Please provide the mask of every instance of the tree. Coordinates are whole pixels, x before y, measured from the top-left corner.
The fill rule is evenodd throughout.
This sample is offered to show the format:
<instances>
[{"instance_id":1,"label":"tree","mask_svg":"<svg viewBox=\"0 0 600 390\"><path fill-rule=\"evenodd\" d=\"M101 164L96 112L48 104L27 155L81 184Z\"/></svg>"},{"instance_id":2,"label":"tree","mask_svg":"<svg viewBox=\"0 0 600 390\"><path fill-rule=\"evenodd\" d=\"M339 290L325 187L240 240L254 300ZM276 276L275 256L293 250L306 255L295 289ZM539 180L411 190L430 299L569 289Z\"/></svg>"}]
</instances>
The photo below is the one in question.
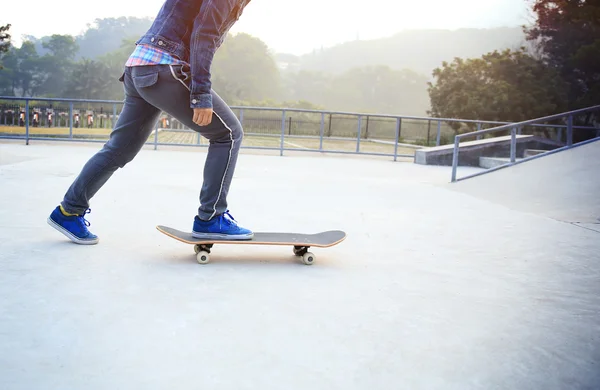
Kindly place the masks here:
<instances>
[{"instance_id":1,"label":"tree","mask_svg":"<svg viewBox=\"0 0 600 390\"><path fill-rule=\"evenodd\" d=\"M40 71L40 58L35 48L34 42L26 41L21 46L19 49L15 50L16 62L14 66L15 74L15 90L19 90L22 96L33 96L37 94L43 81Z\"/></svg>"},{"instance_id":2,"label":"tree","mask_svg":"<svg viewBox=\"0 0 600 390\"><path fill-rule=\"evenodd\" d=\"M97 61L107 69L106 74L107 79L101 80L106 86L104 98L108 99L119 100L123 98L124 91L123 88L123 83L119 81L119 78L123 72L125 63L134 50L137 37L132 36L132 37L122 39L120 47L113 51L97 58ZM90 75L90 77L101 77L98 75Z\"/></svg>"},{"instance_id":3,"label":"tree","mask_svg":"<svg viewBox=\"0 0 600 390\"><path fill-rule=\"evenodd\" d=\"M0 72L0 95L11 96L16 96L19 81L17 77L18 69L17 49L13 46L11 46L7 53L4 54L2 58L2 64L3 68Z\"/></svg>"},{"instance_id":4,"label":"tree","mask_svg":"<svg viewBox=\"0 0 600 390\"><path fill-rule=\"evenodd\" d=\"M73 60L79 49L79 47L74 38L70 35L63 35L53 34L48 41L42 43L43 47L49 51L51 56L63 59L64 60Z\"/></svg>"},{"instance_id":5,"label":"tree","mask_svg":"<svg viewBox=\"0 0 600 390\"><path fill-rule=\"evenodd\" d=\"M61 96L67 79L71 73L74 65L74 59L79 49L74 37L67 35L61 35L53 34L47 41L43 42L43 47L48 53L40 58L39 63L40 78L41 85L39 93L48 96Z\"/></svg>"},{"instance_id":6,"label":"tree","mask_svg":"<svg viewBox=\"0 0 600 390\"><path fill-rule=\"evenodd\" d=\"M261 40L244 33L229 35L216 54L211 68L213 88L227 101L233 103L251 100L263 100L269 98L279 98L281 84L279 70L273 57L269 52L267 45Z\"/></svg>"},{"instance_id":7,"label":"tree","mask_svg":"<svg viewBox=\"0 0 600 390\"><path fill-rule=\"evenodd\" d=\"M110 86L108 82L110 75L110 70L108 66L100 62L88 59L84 59L76 64L65 87L65 95L70 98L87 99L97 99L107 96Z\"/></svg>"},{"instance_id":8,"label":"tree","mask_svg":"<svg viewBox=\"0 0 600 390\"><path fill-rule=\"evenodd\" d=\"M529 56L522 47L519 51L506 50L502 52L495 51L484 55L480 58L463 60L457 57L451 64L444 62L441 68L436 68L433 73L435 84L428 82L431 105L430 115L437 117L472 119L513 122L522 121L564 111L566 106L565 86L557 72L546 66L542 61ZM454 129L458 131L458 124L454 123Z\"/></svg>"},{"instance_id":9,"label":"tree","mask_svg":"<svg viewBox=\"0 0 600 390\"><path fill-rule=\"evenodd\" d=\"M8 32L11 26L12 25L8 24L4 26L0 26L0 59L1 59L4 53L8 52L11 44L10 42L11 36ZM0 61L0 69L3 69L2 63Z\"/></svg>"},{"instance_id":10,"label":"tree","mask_svg":"<svg viewBox=\"0 0 600 390\"><path fill-rule=\"evenodd\" d=\"M525 29L528 40L534 41L542 54L542 60L552 68L557 70L569 86L569 93L568 97L569 109L575 109L598 104L600 100L600 43L600 0L533 0L533 11L537 16L537 20L533 27Z\"/></svg>"}]
</instances>

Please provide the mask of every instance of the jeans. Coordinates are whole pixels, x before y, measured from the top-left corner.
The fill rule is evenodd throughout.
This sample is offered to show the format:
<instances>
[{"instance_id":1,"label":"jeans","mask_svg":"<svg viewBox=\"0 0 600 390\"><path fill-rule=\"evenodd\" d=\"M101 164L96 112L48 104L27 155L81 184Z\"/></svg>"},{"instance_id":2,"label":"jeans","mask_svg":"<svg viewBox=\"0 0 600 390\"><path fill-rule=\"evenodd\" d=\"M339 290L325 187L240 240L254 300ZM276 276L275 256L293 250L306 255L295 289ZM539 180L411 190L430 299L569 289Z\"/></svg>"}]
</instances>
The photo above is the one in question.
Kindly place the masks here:
<instances>
[{"instance_id":1,"label":"jeans","mask_svg":"<svg viewBox=\"0 0 600 390\"><path fill-rule=\"evenodd\" d=\"M150 66L126 67L123 75L120 79L124 84L125 96L124 107L107 143L85 165L66 193L61 204L68 213L82 214L88 209L90 200L118 168L122 168L134 158L144 145L153 130L161 112L166 112L194 131L198 132L210 141L204 168L203 184L200 191L198 215L201 220L209 220L227 211L227 197L234 172L243 135L242 127L236 116L224 101L212 89L213 114L211 123L206 126L199 126L193 122L193 110L190 106L190 93L189 86L191 78L188 65L152 65Z\"/></svg>"}]
</instances>

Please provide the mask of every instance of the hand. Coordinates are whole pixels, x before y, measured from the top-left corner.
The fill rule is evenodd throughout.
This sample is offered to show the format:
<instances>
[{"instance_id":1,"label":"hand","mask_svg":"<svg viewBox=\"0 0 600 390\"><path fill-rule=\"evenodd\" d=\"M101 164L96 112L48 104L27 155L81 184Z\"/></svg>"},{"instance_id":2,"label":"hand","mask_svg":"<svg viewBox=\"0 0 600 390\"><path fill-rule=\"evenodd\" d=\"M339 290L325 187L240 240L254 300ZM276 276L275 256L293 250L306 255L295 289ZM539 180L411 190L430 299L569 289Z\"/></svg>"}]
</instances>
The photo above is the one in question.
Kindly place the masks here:
<instances>
[{"instance_id":1,"label":"hand","mask_svg":"<svg viewBox=\"0 0 600 390\"><path fill-rule=\"evenodd\" d=\"M194 111L193 122L200 126L206 126L211 123L213 111L212 108L194 108Z\"/></svg>"}]
</instances>

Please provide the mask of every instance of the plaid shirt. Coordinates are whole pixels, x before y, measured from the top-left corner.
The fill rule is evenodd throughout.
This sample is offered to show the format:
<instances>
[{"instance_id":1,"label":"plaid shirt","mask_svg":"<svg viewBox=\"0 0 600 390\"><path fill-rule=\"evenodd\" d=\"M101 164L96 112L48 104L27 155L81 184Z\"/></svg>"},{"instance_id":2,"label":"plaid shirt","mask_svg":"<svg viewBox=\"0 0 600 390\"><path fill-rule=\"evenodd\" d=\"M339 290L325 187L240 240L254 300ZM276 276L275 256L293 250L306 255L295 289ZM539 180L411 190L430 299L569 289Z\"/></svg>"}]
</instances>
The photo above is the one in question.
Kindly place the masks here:
<instances>
[{"instance_id":1,"label":"plaid shirt","mask_svg":"<svg viewBox=\"0 0 600 390\"><path fill-rule=\"evenodd\" d=\"M184 64L184 62L175 58L162 50L145 45L137 45L136 48L127 61L125 66L142 66L146 65L169 64L173 65L180 64Z\"/></svg>"}]
</instances>

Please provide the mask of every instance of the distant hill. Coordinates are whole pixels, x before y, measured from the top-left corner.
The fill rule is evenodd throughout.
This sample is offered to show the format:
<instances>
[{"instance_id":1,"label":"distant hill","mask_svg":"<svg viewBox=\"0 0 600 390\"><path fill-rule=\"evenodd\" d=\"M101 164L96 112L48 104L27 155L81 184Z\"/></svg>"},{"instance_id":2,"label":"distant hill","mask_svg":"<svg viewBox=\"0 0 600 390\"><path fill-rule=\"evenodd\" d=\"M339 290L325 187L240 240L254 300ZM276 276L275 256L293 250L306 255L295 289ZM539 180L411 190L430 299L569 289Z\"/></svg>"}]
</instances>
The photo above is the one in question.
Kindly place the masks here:
<instances>
[{"instance_id":1,"label":"distant hill","mask_svg":"<svg viewBox=\"0 0 600 390\"><path fill-rule=\"evenodd\" d=\"M430 78L432 70L441 65L444 60L450 62L456 57L468 58L479 57L487 52L509 48L517 48L526 43L521 27L508 27L506 28L442 30L407 30L386 38L370 40L357 40L322 49L300 56L280 52L274 55L281 69L293 71L304 70L319 71L332 74L339 74L356 67L384 65L397 70L409 69ZM123 39L137 39L148 29L152 22L152 18L121 17L115 18L96 19L83 34L75 37L80 49L75 59L87 58L93 59L118 49L121 45ZM41 43L50 37L27 37L36 44L36 49L40 55L46 54Z\"/></svg>"},{"instance_id":2,"label":"distant hill","mask_svg":"<svg viewBox=\"0 0 600 390\"><path fill-rule=\"evenodd\" d=\"M78 58L87 58L94 59L98 57L114 51L120 48L122 41L130 39L137 40L145 33L152 24L153 18L120 17L116 18L97 19L94 24L81 36L76 37L80 48ZM131 48L132 52L134 48L132 44Z\"/></svg>"},{"instance_id":3,"label":"distant hill","mask_svg":"<svg viewBox=\"0 0 600 390\"><path fill-rule=\"evenodd\" d=\"M310 70L338 74L353 68L372 65L386 65L396 70L409 69L431 78L431 72L445 61L451 62L455 57L469 58L478 57L490 51L527 46L521 27L506 28L443 30L407 30L386 38L371 40L360 40L349 42L320 50L316 50L312 53L300 56L281 53L275 56L284 69L295 71L300 70Z\"/></svg>"},{"instance_id":4,"label":"distant hill","mask_svg":"<svg viewBox=\"0 0 600 390\"><path fill-rule=\"evenodd\" d=\"M96 19L93 24L89 25L87 30L81 35L74 36L75 40L80 48L74 60L79 60L83 58L95 59L108 53L113 52L121 47L123 40L136 40L147 31L152 22L151 18L121 17L117 18L112 18ZM39 38L29 35L24 37L35 44L37 53L41 56L46 54L47 50L43 48L43 43L49 40L51 36L44 36ZM135 46L131 46L132 51Z\"/></svg>"}]
</instances>

